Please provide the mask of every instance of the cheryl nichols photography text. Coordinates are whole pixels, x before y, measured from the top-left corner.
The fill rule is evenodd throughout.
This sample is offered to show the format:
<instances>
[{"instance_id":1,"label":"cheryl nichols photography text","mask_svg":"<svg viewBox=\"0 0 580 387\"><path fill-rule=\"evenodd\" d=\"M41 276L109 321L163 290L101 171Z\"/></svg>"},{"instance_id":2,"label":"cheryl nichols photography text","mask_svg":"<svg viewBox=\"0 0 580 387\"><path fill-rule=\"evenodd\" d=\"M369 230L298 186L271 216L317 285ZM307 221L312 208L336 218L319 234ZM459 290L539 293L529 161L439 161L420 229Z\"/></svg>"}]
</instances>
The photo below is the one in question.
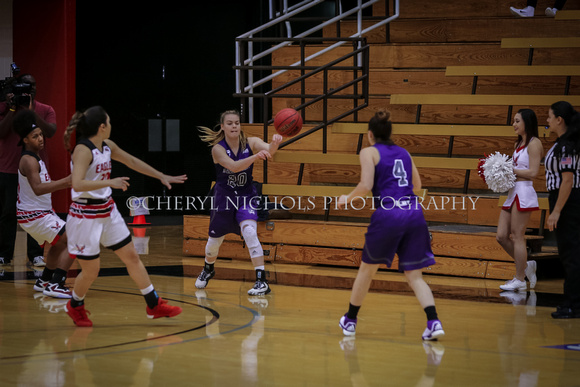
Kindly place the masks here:
<instances>
[{"instance_id":1,"label":"cheryl nichols photography text","mask_svg":"<svg viewBox=\"0 0 580 387\"><path fill-rule=\"evenodd\" d=\"M158 210L183 211L226 210L246 208L256 211L271 208L281 208L289 210L311 211L321 206L324 210L333 209L339 209L338 202L339 197L325 196L277 196L271 198L267 196L257 196L253 197L237 196L227 197L225 203L216 203L213 196L146 196L142 197L129 197L125 203L130 210L144 210L153 211ZM358 197L352 199L346 206L346 210L356 210L368 209L373 210L380 208L387 210L399 209L406 210L421 208L425 210L458 210L475 209L479 196L431 196L427 198L417 197L402 197L397 200L391 197Z\"/></svg>"}]
</instances>

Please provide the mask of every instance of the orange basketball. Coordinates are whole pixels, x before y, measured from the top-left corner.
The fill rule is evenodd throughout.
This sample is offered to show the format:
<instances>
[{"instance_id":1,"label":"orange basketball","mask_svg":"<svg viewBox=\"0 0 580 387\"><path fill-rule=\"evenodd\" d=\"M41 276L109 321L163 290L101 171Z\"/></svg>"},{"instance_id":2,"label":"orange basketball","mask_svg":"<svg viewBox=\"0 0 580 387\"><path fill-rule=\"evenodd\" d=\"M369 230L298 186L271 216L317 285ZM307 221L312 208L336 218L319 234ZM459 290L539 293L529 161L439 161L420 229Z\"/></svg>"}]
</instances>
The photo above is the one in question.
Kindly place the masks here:
<instances>
[{"instance_id":1,"label":"orange basketball","mask_svg":"<svg viewBox=\"0 0 580 387\"><path fill-rule=\"evenodd\" d=\"M298 134L302 128L303 123L301 115L295 110L291 108L286 108L279 111L276 115L274 119L274 126L277 132L281 135L285 137L290 137L294 136Z\"/></svg>"}]
</instances>

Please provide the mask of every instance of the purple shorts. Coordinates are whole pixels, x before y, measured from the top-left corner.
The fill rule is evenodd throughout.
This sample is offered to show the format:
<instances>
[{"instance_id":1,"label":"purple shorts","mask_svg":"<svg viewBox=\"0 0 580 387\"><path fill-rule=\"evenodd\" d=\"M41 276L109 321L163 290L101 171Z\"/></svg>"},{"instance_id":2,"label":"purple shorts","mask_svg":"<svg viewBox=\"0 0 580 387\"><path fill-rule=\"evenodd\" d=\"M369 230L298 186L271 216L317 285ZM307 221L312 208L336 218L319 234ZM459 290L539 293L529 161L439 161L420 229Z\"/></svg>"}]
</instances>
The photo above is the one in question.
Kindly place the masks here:
<instances>
[{"instance_id":1,"label":"purple shorts","mask_svg":"<svg viewBox=\"0 0 580 387\"><path fill-rule=\"evenodd\" d=\"M223 236L230 233L241 234L239 224L245 220L252 220L257 221L258 217L257 210L259 203L259 197L256 189L252 184L243 191L233 191L222 189L216 186L214 194L214 206L210 214L210 222L208 235L215 238Z\"/></svg>"},{"instance_id":2,"label":"purple shorts","mask_svg":"<svg viewBox=\"0 0 580 387\"><path fill-rule=\"evenodd\" d=\"M390 269L395 253L399 256L399 271L407 271L421 269L435 264L434 256L432 250L428 227L421 209L404 209L396 208L389 210L377 209L371 217L371 222L365 235L365 244L362 256L362 261L368 264L386 264Z\"/></svg>"}]
</instances>

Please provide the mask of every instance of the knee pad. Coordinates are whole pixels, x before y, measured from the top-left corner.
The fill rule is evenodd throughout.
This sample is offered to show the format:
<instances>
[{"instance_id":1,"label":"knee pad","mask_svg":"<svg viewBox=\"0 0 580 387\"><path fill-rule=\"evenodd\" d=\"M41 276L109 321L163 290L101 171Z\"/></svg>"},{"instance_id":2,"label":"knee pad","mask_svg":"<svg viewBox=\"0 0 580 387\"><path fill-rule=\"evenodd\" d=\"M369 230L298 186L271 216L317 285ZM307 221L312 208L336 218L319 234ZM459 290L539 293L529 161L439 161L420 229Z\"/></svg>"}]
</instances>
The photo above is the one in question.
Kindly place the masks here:
<instances>
[{"instance_id":1,"label":"knee pad","mask_svg":"<svg viewBox=\"0 0 580 387\"><path fill-rule=\"evenodd\" d=\"M257 235L256 222L254 221L243 221L240 225L242 235L250 253L250 258L255 258L260 257L264 255L262 247Z\"/></svg>"},{"instance_id":2,"label":"knee pad","mask_svg":"<svg viewBox=\"0 0 580 387\"><path fill-rule=\"evenodd\" d=\"M219 250L220 247L223 241L225 236L224 236L217 238L209 237L205 248L205 253L207 257L217 257Z\"/></svg>"}]
</instances>

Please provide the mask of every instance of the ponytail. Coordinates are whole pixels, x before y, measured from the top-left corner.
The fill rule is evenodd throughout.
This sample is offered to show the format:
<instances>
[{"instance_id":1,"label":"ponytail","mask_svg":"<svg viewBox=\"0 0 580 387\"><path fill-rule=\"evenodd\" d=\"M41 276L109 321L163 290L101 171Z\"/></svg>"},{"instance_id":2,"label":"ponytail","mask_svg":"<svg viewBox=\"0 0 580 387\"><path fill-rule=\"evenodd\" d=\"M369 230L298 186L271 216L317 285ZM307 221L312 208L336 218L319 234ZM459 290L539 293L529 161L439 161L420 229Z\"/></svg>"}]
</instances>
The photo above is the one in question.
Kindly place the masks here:
<instances>
[{"instance_id":1,"label":"ponytail","mask_svg":"<svg viewBox=\"0 0 580 387\"><path fill-rule=\"evenodd\" d=\"M225 134L221 128L221 126L225 120L225 116L230 114L237 115L240 119L240 113L235 110L228 110L220 114L220 123L214 126L213 130L209 128L201 126L198 126L198 130L200 131L200 139L203 141L208 143L208 146L213 146L217 144L225 138ZM247 136L240 128L240 137L239 135L240 147L241 149L245 149L247 144Z\"/></svg>"},{"instance_id":2,"label":"ponytail","mask_svg":"<svg viewBox=\"0 0 580 387\"><path fill-rule=\"evenodd\" d=\"M65 130L64 137L64 141L65 149L71 153L74 149L77 143L77 134L76 130L78 123L83 116L83 113L79 112L75 112L69 123L69 124Z\"/></svg>"},{"instance_id":3,"label":"ponytail","mask_svg":"<svg viewBox=\"0 0 580 387\"><path fill-rule=\"evenodd\" d=\"M69 152L73 151L76 145L81 138L88 138L96 135L101 124L106 124L108 116L105 110L99 106L94 106L82 112L76 112L71 119L64 133L64 139L65 147Z\"/></svg>"},{"instance_id":4,"label":"ponytail","mask_svg":"<svg viewBox=\"0 0 580 387\"><path fill-rule=\"evenodd\" d=\"M390 117L391 113L384 109L380 109L369 121L368 129L372 132L376 142L387 144L393 144L393 141L391 140L392 128L392 122L390 121Z\"/></svg>"}]
</instances>

